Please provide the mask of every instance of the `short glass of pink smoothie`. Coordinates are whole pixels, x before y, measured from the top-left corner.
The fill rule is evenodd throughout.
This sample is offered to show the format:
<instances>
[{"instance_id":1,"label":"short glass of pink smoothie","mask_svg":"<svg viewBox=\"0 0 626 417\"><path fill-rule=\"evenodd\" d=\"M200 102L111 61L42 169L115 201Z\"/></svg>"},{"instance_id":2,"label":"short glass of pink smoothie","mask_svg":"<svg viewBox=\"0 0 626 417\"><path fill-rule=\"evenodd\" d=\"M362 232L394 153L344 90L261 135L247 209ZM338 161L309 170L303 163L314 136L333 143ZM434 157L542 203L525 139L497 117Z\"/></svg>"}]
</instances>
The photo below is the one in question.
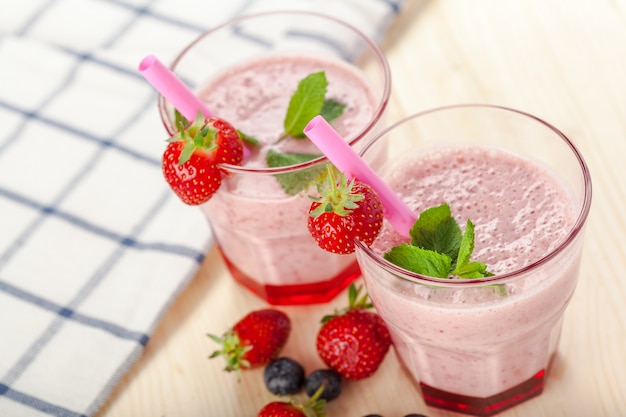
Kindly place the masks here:
<instances>
[{"instance_id":1,"label":"short glass of pink smoothie","mask_svg":"<svg viewBox=\"0 0 626 417\"><path fill-rule=\"evenodd\" d=\"M572 142L553 126L531 115L515 110L489 105L458 105L431 110L411 116L391 126L373 139L362 151L362 155L416 213L446 202L463 230L468 217L475 225L475 247L472 259L486 263L495 277L478 279L438 279L409 272L386 261L382 255L392 247L407 241L387 224L371 248L357 241L357 256L368 292L378 312L388 324L398 356L418 387L427 405L479 416L490 416L540 394L552 359L556 353L565 310L576 286L583 243L583 231L591 201L591 180L586 164ZM382 148L385 153L384 161L380 162Z\"/></svg>"},{"instance_id":2,"label":"short glass of pink smoothie","mask_svg":"<svg viewBox=\"0 0 626 417\"><path fill-rule=\"evenodd\" d=\"M346 105L342 115L331 123L356 150L369 137L381 129L390 91L390 73L387 61L375 42L359 30L340 20L322 14L292 11L278 11L240 17L223 24L204 34L183 50L170 67L201 99L214 114L229 121L234 127L262 143L253 147L242 166L221 165L225 174L221 188L201 209L205 213L223 258L235 280L271 304L284 305L323 303L333 298L360 274L354 254L339 256L324 251L318 247L307 230L307 219L312 186L297 190L285 189L278 180L289 182L297 176L310 175L328 162L308 139L287 138L280 140L289 101L300 80L315 72L324 71L329 82L326 97ZM264 158L270 150L282 153L301 153L318 156L309 161L292 165L270 168ZM175 132L172 105L161 96L159 103L161 117L169 134Z\"/></svg>"}]
</instances>

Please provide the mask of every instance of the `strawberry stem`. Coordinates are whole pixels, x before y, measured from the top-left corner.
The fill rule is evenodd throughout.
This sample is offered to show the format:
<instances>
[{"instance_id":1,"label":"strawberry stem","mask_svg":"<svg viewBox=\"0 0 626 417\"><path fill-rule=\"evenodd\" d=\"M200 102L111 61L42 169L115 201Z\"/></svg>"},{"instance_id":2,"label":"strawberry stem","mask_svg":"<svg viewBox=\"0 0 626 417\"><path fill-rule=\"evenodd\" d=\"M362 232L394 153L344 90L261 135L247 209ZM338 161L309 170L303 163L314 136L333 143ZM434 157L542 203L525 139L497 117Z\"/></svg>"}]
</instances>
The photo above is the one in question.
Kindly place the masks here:
<instances>
[{"instance_id":1,"label":"strawberry stem","mask_svg":"<svg viewBox=\"0 0 626 417\"><path fill-rule=\"evenodd\" d=\"M312 397L306 403L302 405L297 405L293 400L291 404L301 409L305 416L310 417L325 417L326 415L324 410L326 402L325 400L319 400L320 395L321 396L325 386L323 383L316 391Z\"/></svg>"}]
</instances>

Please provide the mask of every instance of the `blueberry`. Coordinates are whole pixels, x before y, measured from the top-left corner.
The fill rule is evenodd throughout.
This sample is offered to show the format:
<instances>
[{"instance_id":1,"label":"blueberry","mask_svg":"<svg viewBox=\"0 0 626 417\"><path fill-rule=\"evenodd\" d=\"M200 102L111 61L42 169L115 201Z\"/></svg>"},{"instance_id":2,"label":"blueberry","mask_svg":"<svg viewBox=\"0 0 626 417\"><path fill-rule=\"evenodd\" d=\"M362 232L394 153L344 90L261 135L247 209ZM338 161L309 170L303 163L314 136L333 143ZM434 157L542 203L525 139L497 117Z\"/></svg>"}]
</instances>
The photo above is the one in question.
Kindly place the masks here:
<instances>
[{"instance_id":1,"label":"blueberry","mask_svg":"<svg viewBox=\"0 0 626 417\"><path fill-rule=\"evenodd\" d=\"M270 362L264 369L264 381L266 386L271 393L281 396L292 395L298 393L304 385L305 377L304 368L296 361L287 357L281 357Z\"/></svg>"},{"instance_id":2,"label":"blueberry","mask_svg":"<svg viewBox=\"0 0 626 417\"><path fill-rule=\"evenodd\" d=\"M313 396L322 384L326 384L319 398L327 401L331 401L335 399L340 395L342 388L342 380L340 375L337 371L330 369L320 369L314 371L307 376L305 383L305 390L309 397Z\"/></svg>"}]
</instances>

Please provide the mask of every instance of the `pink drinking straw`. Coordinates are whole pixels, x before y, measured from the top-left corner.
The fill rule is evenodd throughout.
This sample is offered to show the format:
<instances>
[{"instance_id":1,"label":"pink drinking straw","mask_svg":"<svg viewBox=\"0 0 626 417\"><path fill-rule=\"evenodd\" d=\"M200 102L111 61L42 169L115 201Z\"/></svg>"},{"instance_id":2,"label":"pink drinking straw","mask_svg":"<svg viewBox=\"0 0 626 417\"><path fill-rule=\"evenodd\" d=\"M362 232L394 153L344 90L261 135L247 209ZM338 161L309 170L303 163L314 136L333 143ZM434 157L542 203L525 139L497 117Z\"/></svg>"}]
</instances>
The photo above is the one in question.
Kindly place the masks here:
<instances>
[{"instance_id":1,"label":"pink drinking straw","mask_svg":"<svg viewBox=\"0 0 626 417\"><path fill-rule=\"evenodd\" d=\"M179 78L153 55L148 55L139 63L139 71L176 109L186 118L191 121L195 119L199 109L205 117L210 117L214 115Z\"/></svg>"},{"instance_id":2,"label":"pink drinking straw","mask_svg":"<svg viewBox=\"0 0 626 417\"><path fill-rule=\"evenodd\" d=\"M355 178L370 185L377 193L381 199L385 216L397 232L406 237L410 236L409 232L417 217L409 207L388 186L377 174L350 146L330 125L322 116L316 116L305 127L304 132L307 136L326 156L332 163L350 179Z\"/></svg>"}]
</instances>

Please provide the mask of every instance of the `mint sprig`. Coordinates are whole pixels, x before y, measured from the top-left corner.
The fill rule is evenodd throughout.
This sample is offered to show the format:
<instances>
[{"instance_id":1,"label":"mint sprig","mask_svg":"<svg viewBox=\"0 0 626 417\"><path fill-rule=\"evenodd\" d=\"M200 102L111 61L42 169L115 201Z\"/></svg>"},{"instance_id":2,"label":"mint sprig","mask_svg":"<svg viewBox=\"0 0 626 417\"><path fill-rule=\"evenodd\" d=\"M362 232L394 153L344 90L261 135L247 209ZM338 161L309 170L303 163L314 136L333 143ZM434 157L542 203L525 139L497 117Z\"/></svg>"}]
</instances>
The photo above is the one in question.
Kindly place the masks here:
<instances>
[{"instance_id":1,"label":"mint sprig","mask_svg":"<svg viewBox=\"0 0 626 417\"><path fill-rule=\"evenodd\" d=\"M474 224L468 219L464 232L462 232L456 220L452 217L449 205L445 203L441 205L430 208L420 214L410 231L411 243L397 246L392 248L383 255L385 259L394 264L408 270L420 274L440 278L449 278L453 277L471 279L493 276L484 263L470 260L474 247Z\"/></svg>"}]
</instances>

